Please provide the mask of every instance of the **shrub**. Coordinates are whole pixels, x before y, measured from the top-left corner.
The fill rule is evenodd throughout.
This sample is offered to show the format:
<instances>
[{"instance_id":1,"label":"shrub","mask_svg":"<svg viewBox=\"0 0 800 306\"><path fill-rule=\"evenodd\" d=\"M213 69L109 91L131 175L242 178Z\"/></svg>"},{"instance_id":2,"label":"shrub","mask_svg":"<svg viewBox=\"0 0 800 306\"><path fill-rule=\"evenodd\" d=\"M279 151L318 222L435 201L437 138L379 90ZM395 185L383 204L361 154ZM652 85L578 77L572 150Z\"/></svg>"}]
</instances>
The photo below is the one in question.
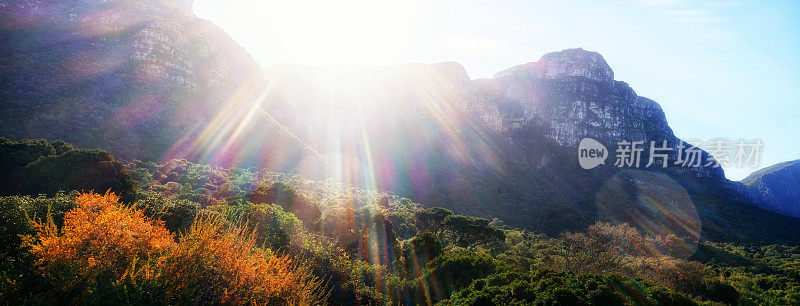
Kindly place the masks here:
<instances>
[{"instance_id":1,"label":"shrub","mask_svg":"<svg viewBox=\"0 0 800 306\"><path fill-rule=\"evenodd\" d=\"M53 198L22 196L0 197L0 301L9 304L44 304L54 299L50 294L53 290L46 279L42 277L41 271L34 266L36 259L22 244L21 236L36 235L36 230L29 221L29 217L38 217L50 215L56 224L63 224L64 214L73 207L75 196L71 195L58 194Z\"/></svg>"},{"instance_id":2,"label":"shrub","mask_svg":"<svg viewBox=\"0 0 800 306\"><path fill-rule=\"evenodd\" d=\"M463 250L455 253L446 253L438 257L432 262L429 265L430 274L429 278L432 285L444 289L445 293L448 294L459 290L470 284L473 280L486 277L494 273L497 269L497 265L490 255L483 253L478 253L467 250ZM447 296L442 296L438 298L444 298Z\"/></svg>"},{"instance_id":3,"label":"shrub","mask_svg":"<svg viewBox=\"0 0 800 306\"><path fill-rule=\"evenodd\" d=\"M256 239L250 230L243 227L233 227L217 217L199 217L187 233L181 236L178 245L160 260L158 282L168 289L165 294L168 303L176 303L247 304L251 303L282 304L312 304L322 298L320 290L321 282L310 276L309 272L295 264L288 257L275 255L258 249Z\"/></svg>"},{"instance_id":4,"label":"shrub","mask_svg":"<svg viewBox=\"0 0 800 306\"><path fill-rule=\"evenodd\" d=\"M740 295L738 291L734 287L729 284L725 283L716 280L706 283L705 288L705 292L704 296L710 300L723 303L730 305L737 305Z\"/></svg>"},{"instance_id":5,"label":"shrub","mask_svg":"<svg viewBox=\"0 0 800 306\"><path fill-rule=\"evenodd\" d=\"M381 285L381 281L385 276L385 268L349 257L343 250L332 245L317 235L307 233L293 237L290 252L300 258L304 258L308 268L315 276L325 279L325 291L330 293L328 303L332 305L373 305L390 304L388 298L384 293L384 289Z\"/></svg>"},{"instance_id":6,"label":"shrub","mask_svg":"<svg viewBox=\"0 0 800 306\"><path fill-rule=\"evenodd\" d=\"M432 261L441 254L443 250L443 246L440 240L433 234L426 231L415 236L404 244L403 257L405 261L405 269L409 274L409 276L416 277L421 276L422 270L426 267L428 263Z\"/></svg>"},{"instance_id":7,"label":"shrub","mask_svg":"<svg viewBox=\"0 0 800 306\"><path fill-rule=\"evenodd\" d=\"M62 224L66 213L73 207L77 193L69 195L60 193L51 198L24 196L0 197L0 254L5 254L9 255L19 248L22 242L20 235L31 235L36 233L36 229L32 226L28 219L50 215L56 225Z\"/></svg>"},{"instance_id":8,"label":"shrub","mask_svg":"<svg viewBox=\"0 0 800 306\"><path fill-rule=\"evenodd\" d=\"M123 164L114 159L110 153L100 150L91 150L75 149L61 141L32 140L12 141L5 138L0 138L0 173L5 174L0 181L0 193L7 195L14 195L27 194L31 195L46 194L52 195L60 191L68 192L73 190L94 191L103 192L110 190L125 197L133 195L135 188L135 183Z\"/></svg>"},{"instance_id":9,"label":"shrub","mask_svg":"<svg viewBox=\"0 0 800 306\"><path fill-rule=\"evenodd\" d=\"M59 191L70 191L74 190L104 192L109 190L127 197L132 194L135 186L134 182L122 163L115 160L110 153L100 150L71 150L61 155L44 157L26 166L24 170L27 189L27 193L32 194L44 193L53 194Z\"/></svg>"},{"instance_id":10,"label":"shrub","mask_svg":"<svg viewBox=\"0 0 800 306\"><path fill-rule=\"evenodd\" d=\"M172 248L175 244L170 233L159 222L144 217L142 213L130 207L116 204L120 197L110 193L104 195L86 193L77 197L75 208L66 214L63 228L59 231L50 215L46 223L37 223L38 234L35 241L31 240L31 253L38 257L37 264L49 278L53 280L60 292L62 297L72 301L98 302L99 295L106 294L116 291L116 285L124 281L139 266L152 262L156 257Z\"/></svg>"},{"instance_id":11,"label":"shrub","mask_svg":"<svg viewBox=\"0 0 800 306\"><path fill-rule=\"evenodd\" d=\"M450 215L445 218L443 222L448 232L455 237L455 241L458 246L465 247L470 247L485 244L491 245L500 243L505 240L505 234L500 230L489 226L490 221L486 219L460 215Z\"/></svg>"},{"instance_id":12,"label":"shrub","mask_svg":"<svg viewBox=\"0 0 800 306\"><path fill-rule=\"evenodd\" d=\"M260 245L262 244L274 251L285 251L290 244L293 234L302 229L303 223L291 213L285 211L281 206L274 204L255 204L247 202L231 208L229 212L228 220L235 221L239 220L247 222L248 226L253 228L256 241Z\"/></svg>"},{"instance_id":13,"label":"shrub","mask_svg":"<svg viewBox=\"0 0 800 306\"><path fill-rule=\"evenodd\" d=\"M322 299L320 282L285 256L276 256L267 251L259 249L250 229L234 226L214 216L197 218L186 233L176 242L160 221L151 219L132 207L118 204L119 197L111 193L103 195L87 193L78 195L76 207L66 214L63 226L60 231L49 215L46 223L36 223L37 235L27 237L30 253L37 257L36 263L55 288L59 301L74 303L166 303L175 304L196 303L227 304L267 303L276 304L312 304Z\"/></svg>"},{"instance_id":14,"label":"shrub","mask_svg":"<svg viewBox=\"0 0 800 306\"><path fill-rule=\"evenodd\" d=\"M162 220L166 228L172 232L182 232L188 230L193 223L200 209L199 204L187 200L171 198L165 198L153 193L148 193L144 194L140 194L141 199L136 204L137 209L141 209L145 215L151 218Z\"/></svg>"},{"instance_id":15,"label":"shrub","mask_svg":"<svg viewBox=\"0 0 800 306\"><path fill-rule=\"evenodd\" d=\"M253 203L259 204L263 203L270 204L278 204L285 210L294 214L310 229L315 231L318 230L318 223L322 214L318 205L297 192L293 187L281 182L278 182L267 188L261 186L253 192L250 198Z\"/></svg>"},{"instance_id":16,"label":"shrub","mask_svg":"<svg viewBox=\"0 0 800 306\"><path fill-rule=\"evenodd\" d=\"M0 140L0 173L4 173L1 181L0 179L0 192L7 195L18 194L23 186L21 180L23 177L20 172L22 168L43 156L52 156L56 154L56 150L45 140L29 140L15 141L2 137Z\"/></svg>"},{"instance_id":17,"label":"shrub","mask_svg":"<svg viewBox=\"0 0 800 306\"><path fill-rule=\"evenodd\" d=\"M569 272L558 272L547 270L540 270L532 273L523 273L512 271L504 271L482 279L475 280L467 287L456 293L442 304L455 305L691 305L695 304L692 300L685 296L651 284L619 276L583 275L579 276Z\"/></svg>"}]
</instances>

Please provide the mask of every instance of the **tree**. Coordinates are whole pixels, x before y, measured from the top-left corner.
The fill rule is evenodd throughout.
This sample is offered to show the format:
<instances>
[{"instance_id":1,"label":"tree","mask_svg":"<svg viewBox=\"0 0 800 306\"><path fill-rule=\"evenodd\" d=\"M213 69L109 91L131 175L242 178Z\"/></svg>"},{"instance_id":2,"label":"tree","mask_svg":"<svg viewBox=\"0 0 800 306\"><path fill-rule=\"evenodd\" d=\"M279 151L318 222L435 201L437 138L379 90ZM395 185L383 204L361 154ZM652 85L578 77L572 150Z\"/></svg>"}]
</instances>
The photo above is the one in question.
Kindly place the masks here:
<instances>
[{"instance_id":1,"label":"tree","mask_svg":"<svg viewBox=\"0 0 800 306\"><path fill-rule=\"evenodd\" d=\"M400 248L394 226L384 212L379 209L372 209L365 207L355 212L355 227L356 233L359 237L357 248L362 259L367 260L378 260L381 265L390 265L400 256Z\"/></svg>"},{"instance_id":2,"label":"tree","mask_svg":"<svg viewBox=\"0 0 800 306\"><path fill-rule=\"evenodd\" d=\"M263 243L272 250L279 251L285 251L289 246L292 234L301 229L303 223L291 213L284 211L281 206L274 204L255 204L247 203L245 211L244 220L247 220L248 225L255 228L255 235L258 242Z\"/></svg>"},{"instance_id":3,"label":"tree","mask_svg":"<svg viewBox=\"0 0 800 306\"><path fill-rule=\"evenodd\" d=\"M110 153L100 150L93 150L75 149L70 145L62 141L30 140L13 141L5 138L0 138L0 173L4 174L0 180L0 193L8 195L16 195L27 194L31 195L46 194L52 195L60 191L70 191L75 190L104 192L110 190L125 197L133 194L135 187L135 183L121 162L116 161Z\"/></svg>"},{"instance_id":4,"label":"tree","mask_svg":"<svg viewBox=\"0 0 800 306\"><path fill-rule=\"evenodd\" d=\"M449 216L453 215L453 212L447 209L436 207L425 209L420 209L414 212L411 217L414 223L420 232L427 231L432 233L437 236L440 236L446 228L444 225L444 220Z\"/></svg>"},{"instance_id":5,"label":"tree","mask_svg":"<svg viewBox=\"0 0 800 306\"><path fill-rule=\"evenodd\" d=\"M447 289L448 293L457 291L469 285L473 280L486 277L496 272L498 265L492 257L484 253L478 253L468 250L463 250L453 253L446 253L438 257L429 264L431 277L430 282L441 282L441 284L434 284Z\"/></svg>"},{"instance_id":6,"label":"tree","mask_svg":"<svg viewBox=\"0 0 800 306\"><path fill-rule=\"evenodd\" d=\"M100 150L91 150L80 149L68 151L63 154L43 157L24 167L26 191L29 194L53 194L59 191L70 191L74 190L99 192L112 191L124 197L131 195L135 188L135 183L123 164L115 159L110 153Z\"/></svg>"},{"instance_id":7,"label":"tree","mask_svg":"<svg viewBox=\"0 0 800 306\"><path fill-rule=\"evenodd\" d=\"M431 233L426 231L418 234L405 243L404 248L404 258L406 266L405 267L410 276L414 276L415 277L421 275L422 271L427 264L443 253L443 246L437 237Z\"/></svg>"},{"instance_id":8,"label":"tree","mask_svg":"<svg viewBox=\"0 0 800 306\"><path fill-rule=\"evenodd\" d=\"M739 301L740 293L731 285L717 280L713 280L705 284L705 291L704 295L710 300L730 305L738 305Z\"/></svg>"},{"instance_id":9,"label":"tree","mask_svg":"<svg viewBox=\"0 0 800 306\"><path fill-rule=\"evenodd\" d=\"M505 234L500 230L489 226L489 220L485 219L459 215L451 215L446 217L443 223L448 232L455 237L455 241L458 246L469 248L477 245L501 243L505 238Z\"/></svg>"},{"instance_id":10,"label":"tree","mask_svg":"<svg viewBox=\"0 0 800 306\"><path fill-rule=\"evenodd\" d=\"M15 194L19 194L23 187L22 178L24 177L21 172L24 167L40 158L46 156L55 156L56 150L45 140L29 140L15 141L2 137L0 140L0 171L3 175L0 181L0 192L7 195Z\"/></svg>"},{"instance_id":11,"label":"tree","mask_svg":"<svg viewBox=\"0 0 800 306\"><path fill-rule=\"evenodd\" d=\"M285 211L293 213L299 219L311 230L317 231L322 213L318 205L300 194L291 186L281 182L278 182L268 187L261 186L252 193L250 197L251 202L257 204L279 204Z\"/></svg>"}]
</instances>

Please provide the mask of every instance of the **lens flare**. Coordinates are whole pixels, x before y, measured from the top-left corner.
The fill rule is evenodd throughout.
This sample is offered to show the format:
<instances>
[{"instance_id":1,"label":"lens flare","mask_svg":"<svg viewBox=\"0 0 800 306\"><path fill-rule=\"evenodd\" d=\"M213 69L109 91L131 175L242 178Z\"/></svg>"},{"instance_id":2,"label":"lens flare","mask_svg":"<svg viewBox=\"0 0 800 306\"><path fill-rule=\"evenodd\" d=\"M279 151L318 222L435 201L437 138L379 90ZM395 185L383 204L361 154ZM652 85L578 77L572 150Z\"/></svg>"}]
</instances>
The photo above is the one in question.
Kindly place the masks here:
<instances>
[{"instance_id":1,"label":"lens flare","mask_svg":"<svg viewBox=\"0 0 800 306\"><path fill-rule=\"evenodd\" d=\"M597 207L599 219L615 223L629 223L653 236L657 235L668 236L673 235L682 241L675 248L682 258L687 258L694 254L701 235L702 223L694 204L687 191L683 187L668 176L662 173L626 169L621 171L611 178L597 194Z\"/></svg>"}]
</instances>

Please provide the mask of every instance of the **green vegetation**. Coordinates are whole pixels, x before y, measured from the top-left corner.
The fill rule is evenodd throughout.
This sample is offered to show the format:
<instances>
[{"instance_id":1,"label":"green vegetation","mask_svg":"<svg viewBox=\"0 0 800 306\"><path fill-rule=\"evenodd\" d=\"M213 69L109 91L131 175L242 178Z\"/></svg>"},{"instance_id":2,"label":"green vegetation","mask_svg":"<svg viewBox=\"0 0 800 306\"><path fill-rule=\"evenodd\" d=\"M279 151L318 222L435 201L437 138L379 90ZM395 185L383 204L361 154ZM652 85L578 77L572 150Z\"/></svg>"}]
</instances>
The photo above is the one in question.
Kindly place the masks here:
<instances>
[{"instance_id":1,"label":"green vegetation","mask_svg":"<svg viewBox=\"0 0 800 306\"><path fill-rule=\"evenodd\" d=\"M110 190L127 197L134 193L134 183L121 162L115 160L110 153L100 150L75 149L70 145L60 141L31 140L13 141L6 138L0 138L0 172L6 176L0 184L0 194L6 195L25 194L31 195L46 194L52 195L59 191L69 191L74 190L104 192Z\"/></svg>"},{"instance_id":2,"label":"green vegetation","mask_svg":"<svg viewBox=\"0 0 800 306\"><path fill-rule=\"evenodd\" d=\"M791 245L743 245L697 241L675 236L650 235L626 224L597 223L582 231L550 236L504 227L501 221L460 215L439 207L424 208L403 198L325 181L310 181L297 176L249 169L221 169L176 159L162 164L135 162L122 166L101 150L77 150L58 142L2 140L3 168L15 174L2 180L4 195L0 202L0 301L9 304L43 304L55 300L71 303L144 303L181 304L250 303L307 304L572 305L628 305L755 304L800 305L800 247ZM79 192L74 190L95 190L109 182L120 182L106 189L128 195L120 201L114 196ZM84 177L82 168L110 170ZM111 232L116 239L102 240ZM60 182L77 177L71 184Z\"/></svg>"}]
</instances>

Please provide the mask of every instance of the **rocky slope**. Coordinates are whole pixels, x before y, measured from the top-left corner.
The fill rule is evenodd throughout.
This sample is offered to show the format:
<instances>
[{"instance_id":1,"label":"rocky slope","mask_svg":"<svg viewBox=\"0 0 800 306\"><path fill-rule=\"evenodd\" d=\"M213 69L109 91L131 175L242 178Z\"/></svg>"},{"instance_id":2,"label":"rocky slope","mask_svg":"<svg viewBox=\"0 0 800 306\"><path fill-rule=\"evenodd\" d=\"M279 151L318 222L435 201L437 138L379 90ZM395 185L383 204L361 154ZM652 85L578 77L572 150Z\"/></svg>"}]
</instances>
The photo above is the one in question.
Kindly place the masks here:
<instances>
[{"instance_id":1,"label":"rocky slope","mask_svg":"<svg viewBox=\"0 0 800 306\"><path fill-rule=\"evenodd\" d=\"M193 15L191 0L170 1L162 0L65 1L21 0L0 2L0 95L2 109L0 135L16 138L37 138L62 139L82 147L102 147L125 159L165 159L179 157L224 164L231 163L231 152L247 150L239 143L229 143L222 153L218 147L203 145L217 139L226 139L233 128L223 129L220 122L211 129L219 113L223 113L239 122L247 115L241 110L259 101L260 93L251 88L257 81L260 69L250 55L220 28ZM303 146L270 120L261 120L241 127L263 131L263 137L280 139L282 151L303 151ZM262 164L279 167L251 150L244 154L251 165ZM271 151L272 147L257 151Z\"/></svg>"},{"instance_id":2,"label":"rocky slope","mask_svg":"<svg viewBox=\"0 0 800 306\"><path fill-rule=\"evenodd\" d=\"M667 166L662 168L662 159L647 169L650 140L674 148L681 142L672 132L660 107L656 102L640 96L624 82L615 81L613 71L598 53L577 49L546 54L539 61L510 68L489 79L471 80L460 65L451 62L429 65L414 64L375 68L339 66L319 67L284 65L267 69L266 74L271 90L285 102L305 111L298 113L308 130L306 142L311 143L326 156L326 175L355 185L392 191L426 204L446 206L461 213L499 218L510 224L552 233L579 229L598 220L632 223L651 232L730 240L794 239L773 226L780 223L794 233L798 232L793 219L779 216L754 206L740 184L726 180L722 169L706 166L709 155L701 150L699 167L680 164L677 150L668 151ZM579 168L577 160L577 144L584 137L596 138L614 154L618 141L641 141L645 143L639 167L614 168L615 156L609 157L605 166L590 170Z\"/></svg>"},{"instance_id":3,"label":"rocky slope","mask_svg":"<svg viewBox=\"0 0 800 306\"><path fill-rule=\"evenodd\" d=\"M743 180L742 182L759 201L757 202L763 208L789 216L800 217L800 190L797 189L800 184L800 160L795 160L774 165L755 172Z\"/></svg>"}]
</instances>

